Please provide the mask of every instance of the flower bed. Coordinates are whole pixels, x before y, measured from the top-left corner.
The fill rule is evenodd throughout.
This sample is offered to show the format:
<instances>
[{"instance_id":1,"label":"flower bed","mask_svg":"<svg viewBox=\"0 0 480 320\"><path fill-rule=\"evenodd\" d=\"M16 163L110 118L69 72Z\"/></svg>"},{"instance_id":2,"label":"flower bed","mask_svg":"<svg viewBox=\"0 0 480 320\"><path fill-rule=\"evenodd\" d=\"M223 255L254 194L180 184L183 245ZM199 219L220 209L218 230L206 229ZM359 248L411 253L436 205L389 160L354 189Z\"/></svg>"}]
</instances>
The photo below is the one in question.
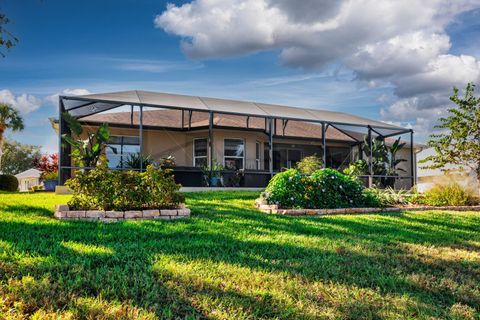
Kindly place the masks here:
<instances>
[{"instance_id":1,"label":"flower bed","mask_svg":"<svg viewBox=\"0 0 480 320\"><path fill-rule=\"evenodd\" d=\"M178 191L181 186L175 182L171 169L159 168L149 165L144 172L132 171L120 171L110 170L104 162L92 170L77 171L75 177L67 181L66 184L73 192L73 196L68 203L69 207L75 210L90 210L119 211L178 208L184 201L184 195Z\"/></svg>"},{"instance_id":2,"label":"flower bed","mask_svg":"<svg viewBox=\"0 0 480 320\"><path fill-rule=\"evenodd\" d=\"M144 172L132 171L115 171L108 168L107 163L103 160L94 169L77 171L75 177L67 181L66 185L72 189L73 195L67 205L56 205L54 216L59 219L115 221L121 220L158 219L173 219L189 217L191 211L184 206L184 195L179 192L180 185L176 184L171 169L157 168L149 164Z\"/></svg>"},{"instance_id":3,"label":"flower bed","mask_svg":"<svg viewBox=\"0 0 480 320\"><path fill-rule=\"evenodd\" d=\"M163 209L134 210L118 211L90 210L70 210L68 205L62 204L64 205L56 205L55 210L54 217L61 220L86 220L91 221L114 222L125 220L143 220L160 219L165 220L186 218L190 216L190 209L186 208L183 206L177 208Z\"/></svg>"}]
</instances>

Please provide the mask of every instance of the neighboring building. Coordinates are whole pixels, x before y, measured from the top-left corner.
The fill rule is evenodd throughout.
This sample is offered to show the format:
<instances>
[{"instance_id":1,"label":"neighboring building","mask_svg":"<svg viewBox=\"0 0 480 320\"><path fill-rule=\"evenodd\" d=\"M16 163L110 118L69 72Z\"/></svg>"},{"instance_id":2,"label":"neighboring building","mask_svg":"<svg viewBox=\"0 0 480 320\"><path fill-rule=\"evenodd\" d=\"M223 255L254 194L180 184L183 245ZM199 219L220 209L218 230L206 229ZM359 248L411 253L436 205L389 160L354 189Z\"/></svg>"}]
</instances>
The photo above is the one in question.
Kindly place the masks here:
<instances>
[{"instance_id":1,"label":"neighboring building","mask_svg":"<svg viewBox=\"0 0 480 320\"><path fill-rule=\"evenodd\" d=\"M476 173L468 168L462 169L458 166L454 165L446 165L443 169L425 169L421 167L428 164L417 163L417 191L424 192L436 185L445 185L454 182L459 184L466 189L470 189L475 191L479 189ZM417 153L417 158L419 162L427 157L435 154L435 150L432 148L428 148Z\"/></svg>"},{"instance_id":2,"label":"neighboring building","mask_svg":"<svg viewBox=\"0 0 480 320\"><path fill-rule=\"evenodd\" d=\"M85 128L95 129L100 123L109 123L111 137L110 144L120 151L115 154L107 149L107 156L112 167L120 168L129 154L140 153L150 155L155 159L174 155L176 163L175 172L177 180L185 186L201 186L203 179L202 167L207 167L216 160L230 170L242 170L244 175L242 186L265 186L272 174L293 166L305 156L316 154L324 160L327 167L342 169L351 162L360 158L369 158L361 151L365 136L382 137L389 143L398 135L410 135L412 130L364 118L339 112L281 106L249 102L139 91L121 92L68 97L60 97L61 108L80 119ZM414 162L414 150L406 146L398 157L408 160L400 165L405 171L396 186L408 188L412 185ZM70 175L72 167L68 149L63 149L61 153L62 180ZM62 133L67 132L66 123L63 122Z\"/></svg>"},{"instance_id":3,"label":"neighboring building","mask_svg":"<svg viewBox=\"0 0 480 320\"><path fill-rule=\"evenodd\" d=\"M15 175L19 183L19 190L22 192L29 191L32 187L36 186L41 185L40 177L41 173L42 172L38 170L33 168L22 172Z\"/></svg>"}]
</instances>

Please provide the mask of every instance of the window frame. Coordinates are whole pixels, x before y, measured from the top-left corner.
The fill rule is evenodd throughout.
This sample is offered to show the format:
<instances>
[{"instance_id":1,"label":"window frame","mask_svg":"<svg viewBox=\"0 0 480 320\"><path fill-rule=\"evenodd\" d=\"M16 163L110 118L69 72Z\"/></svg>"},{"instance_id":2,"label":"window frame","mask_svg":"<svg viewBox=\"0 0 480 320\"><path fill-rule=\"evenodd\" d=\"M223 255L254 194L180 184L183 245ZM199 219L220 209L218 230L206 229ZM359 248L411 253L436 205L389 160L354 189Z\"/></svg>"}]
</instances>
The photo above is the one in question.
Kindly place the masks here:
<instances>
[{"instance_id":1,"label":"window frame","mask_svg":"<svg viewBox=\"0 0 480 320\"><path fill-rule=\"evenodd\" d=\"M223 140L223 165L225 168L225 160L226 158L235 159L242 159L242 168L238 168L237 170L245 170L246 149L246 140L245 138L231 137L225 137ZM226 148L225 148L227 139L228 140L235 140L242 141L243 145L243 155L242 157L234 156L226 156L225 154Z\"/></svg>"},{"instance_id":2,"label":"window frame","mask_svg":"<svg viewBox=\"0 0 480 320\"><path fill-rule=\"evenodd\" d=\"M197 168L196 164L197 162L197 158L205 158L207 166L209 166L209 152L208 141L208 137L196 137L198 138L193 138L192 152L193 154L192 161L193 159L193 167ZM204 156L196 156L195 153L195 145L197 140L205 140L206 142L206 148L207 146L206 155Z\"/></svg>"},{"instance_id":3,"label":"window frame","mask_svg":"<svg viewBox=\"0 0 480 320\"><path fill-rule=\"evenodd\" d=\"M256 141L255 144L255 158L256 170L261 170L261 143L258 141Z\"/></svg>"},{"instance_id":4,"label":"window frame","mask_svg":"<svg viewBox=\"0 0 480 320\"><path fill-rule=\"evenodd\" d=\"M108 167L112 168L125 169L123 162L129 154L131 154L135 152L130 152L124 153L123 151L125 146L138 146L138 152L135 153L139 153L141 152L140 137L139 135L117 135L113 134L115 135L110 135L110 139L114 137L121 138L121 143L113 143L107 142L105 152L105 156L106 156L108 160L108 155L120 158L120 160L119 164L123 164L119 167L118 166L114 167ZM126 144L123 142L124 138L136 138L138 142L138 144ZM117 153L112 152L108 152L110 144L111 145L120 145L120 150L117 150ZM110 158L109 160L109 165L110 163Z\"/></svg>"}]
</instances>

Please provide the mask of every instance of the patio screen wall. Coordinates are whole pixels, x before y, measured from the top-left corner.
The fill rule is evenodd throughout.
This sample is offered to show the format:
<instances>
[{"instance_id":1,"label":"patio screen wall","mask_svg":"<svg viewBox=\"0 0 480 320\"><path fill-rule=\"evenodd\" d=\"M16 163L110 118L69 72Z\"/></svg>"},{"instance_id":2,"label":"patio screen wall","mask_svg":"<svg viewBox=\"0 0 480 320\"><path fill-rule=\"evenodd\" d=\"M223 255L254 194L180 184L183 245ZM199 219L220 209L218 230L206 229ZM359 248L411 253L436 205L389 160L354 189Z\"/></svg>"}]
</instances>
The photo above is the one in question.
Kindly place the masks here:
<instances>
[{"instance_id":1,"label":"patio screen wall","mask_svg":"<svg viewBox=\"0 0 480 320\"><path fill-rule=\"evenodd\" d=\"M409 181L410 187L415 183L413 134L412 130L344 113L241 101L189 96L141 91L128 91L78 96L63 96L59 97L60 109L58 127L59 139L61 143L61 135L70 133L68 126L61 116L62 112L68 112L79 119L85 127L94 127L103 122L108 122L114 135L115 130L130 130L130 134L136 138L116 138L115 143L129 142L124 144L124 151L116 161L129 152L151 153L153 149L155 132L161 132L176 141L182 141L183 136L199 135L207 145L206 159L196 158L211 167L215 160L222 159L222 162L234 166L243 166L245 180L251 181L245 185L263 186L273 174L285 168L294 166L297 161L307 155L316 154L323 159L324 166L340 169L355 159L371 160L373 154L366 154L361 150L364 143L372 144L374 139L391 139L396 136L408 135L409 149L408 159L410 166L407 174L391 177L403 181ZM234 148L239 148L239 143L235 139L224 142L224 149L230 148L231 155L219 154L222 148L218 146L221 132L229 132L228 137L237 139L249 134L258 136L253 153L249 143L244 147L247 155L235 157ZM63 184L77 167L73 165L70 156L70 146L60 143L59 183ZM177 178L183 181L182 176L202 175L202 171L192 163L185 162L175 168ZM371 185L375 176L370 165L369 174L361 177L367 185ZM189 151L178 143L176 150L184 153L187 158ZM155 143L163 144L161 140ZM191 157L195 157L192 150Z\"/></svg>"}]
</instances>

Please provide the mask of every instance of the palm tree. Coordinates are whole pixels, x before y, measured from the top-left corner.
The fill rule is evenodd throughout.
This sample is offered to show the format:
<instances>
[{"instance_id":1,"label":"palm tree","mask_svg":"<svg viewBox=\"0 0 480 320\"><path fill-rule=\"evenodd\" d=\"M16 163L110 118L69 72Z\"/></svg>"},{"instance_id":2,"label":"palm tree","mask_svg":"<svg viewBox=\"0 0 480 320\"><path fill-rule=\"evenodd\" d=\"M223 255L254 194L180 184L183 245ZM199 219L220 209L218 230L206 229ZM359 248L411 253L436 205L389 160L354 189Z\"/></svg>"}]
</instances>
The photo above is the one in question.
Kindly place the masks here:
<instances>
[{"instance_id":1,"label":"palm tree","mask_svg":"<svg viewBox=\"0 0 480 320\"><path fill-rule=\"evenodd\" d=\"M10 105L5 103L0 103L0 172L1 170L1 160L3 152L3 146L4 138L3 136L6 130L9 129L13 131L20 131L24 129L24 125L23 120L19 112Z\"/></svg>"}]
</instances>

